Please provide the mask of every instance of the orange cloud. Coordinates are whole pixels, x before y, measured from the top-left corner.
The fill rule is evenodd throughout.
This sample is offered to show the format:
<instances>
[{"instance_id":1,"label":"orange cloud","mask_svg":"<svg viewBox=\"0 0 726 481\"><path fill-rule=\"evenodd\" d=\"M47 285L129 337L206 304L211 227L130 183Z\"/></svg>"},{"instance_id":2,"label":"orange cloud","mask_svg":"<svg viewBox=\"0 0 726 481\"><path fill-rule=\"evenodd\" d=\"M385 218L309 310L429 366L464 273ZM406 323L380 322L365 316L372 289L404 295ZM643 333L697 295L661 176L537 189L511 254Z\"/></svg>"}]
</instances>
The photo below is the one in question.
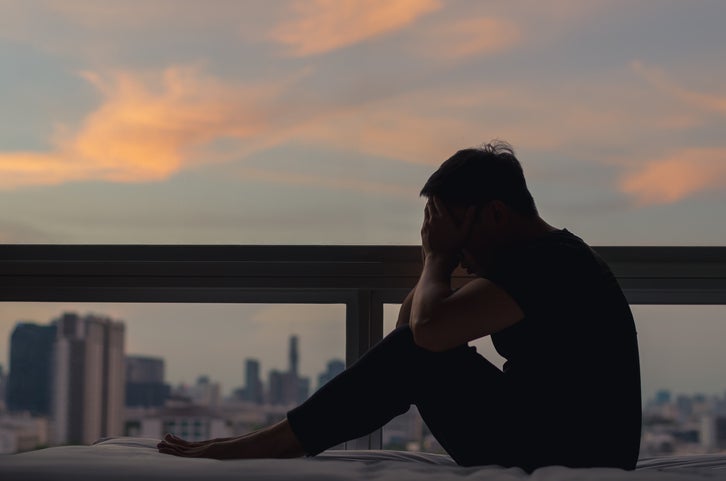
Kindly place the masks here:
<instances>
[{"instance_id":1,"label":"orange cloud","mask_svg":"<svg viewBox=\"0 0 726 481\"><path fill-rule=\"evenodd\" d=\"M667 157L649 162L642 168L623 177L620 181L619 186L622 191L633 196L639 205L663 204L675 202L702 191L726 188L726 149L722 148L695 148L680 151Z\"/></svg>"},{"instance_id":2,"label":"orange cloud","mask_svg":"<svg viewBox=\"0 0 726 481\"><path fill-rule=\"evenodd\" d=\"M422 16L441 8L441 2L437 0L314 0L310 1L298 1L293 5L294 19L284 22L272 31L270 39L287 47L287 53L293 56L304 56L324 53L355 44L406 27Z\"/></svg>"},{"instance_id":3,"label":"orange cloud","mask_svg":"<svg viewBox=\"0 0 726 481\"><path fill-rule=\"evenodd\" d=\"M519 43L522 39L521 31L517 24L503 18L485 17L463 19L446 24L433 26L417 44L416 48L421 54L449 59L458 59L475 55L490 54L503 51Z\"/></svg>"},{"instance_id":4,"label":"orange cloud","mask_svg":"<svg viewBox=\"0 0 726 481\"><path fill-rule=\"evenodd\" d=\"M62 131L56 134L54 151L45 153L29 152L0 153L0 188L12 188L29 185L51 185L70 181L101 180L123 182L155 181L165 179L182 168L202 161L189 154L194 148L219 138L247 139L268 128L270 111L285 89L285 82L258 86L231 86L201 76L193 69L170 68L157 75L141 75L121 71L105 77L92 73L83 73L84 77L101 92L103 99L101 106L87 117L80 128L74 132Z\"/></svg>"}]
</instances>

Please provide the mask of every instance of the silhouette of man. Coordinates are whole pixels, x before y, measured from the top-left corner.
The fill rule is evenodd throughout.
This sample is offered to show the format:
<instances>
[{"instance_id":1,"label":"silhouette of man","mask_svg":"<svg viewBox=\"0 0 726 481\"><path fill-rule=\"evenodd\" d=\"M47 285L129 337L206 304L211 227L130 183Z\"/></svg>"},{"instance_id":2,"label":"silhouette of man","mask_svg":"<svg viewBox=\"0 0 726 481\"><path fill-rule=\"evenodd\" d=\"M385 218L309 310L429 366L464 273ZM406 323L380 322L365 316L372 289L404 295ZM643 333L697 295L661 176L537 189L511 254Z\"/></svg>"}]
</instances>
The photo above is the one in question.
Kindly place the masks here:
<instances>
[{"instance_id":1,"label":"silhouette of man","mask_svg":"<svg viewBox=\"0 0 726 481\"><path fill-rule=\"evenodd\" d=\"M476 148L461 150L443 163L424 185L421 195L427 197L422 232L423 267L420 278L401 306L396 329L355 363L273 426L241 437L191 443L167 434L158 450L174 455L226 458L289 457L318 454L328 448L369 433L416 405L431 432L456 462L466 466L492 464L521 467L529 471L548 464L576 467L610 466L633 470L638 457L641 425L640 373L636 333L630 307L608 266L586 243L569 231L548 225L539 215L514 152L507 143L495 142ZM466 343L490 335L496 350L507 360L501 371ZM456 291L451 289L451 274L459 263L475 278Z\"/></svg>"}]
</instances>

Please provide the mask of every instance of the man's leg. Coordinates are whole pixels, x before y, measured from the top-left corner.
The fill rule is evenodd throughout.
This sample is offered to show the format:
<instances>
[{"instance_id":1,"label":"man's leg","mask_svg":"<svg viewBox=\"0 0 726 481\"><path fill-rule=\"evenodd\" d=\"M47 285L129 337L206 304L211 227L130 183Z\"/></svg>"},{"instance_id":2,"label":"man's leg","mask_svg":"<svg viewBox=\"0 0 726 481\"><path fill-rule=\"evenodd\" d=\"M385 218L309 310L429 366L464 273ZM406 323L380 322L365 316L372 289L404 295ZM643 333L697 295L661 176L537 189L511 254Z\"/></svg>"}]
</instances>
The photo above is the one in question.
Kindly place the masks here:
<instances>
[{"instance_id":1,"label":"man's leg","mask_svg":"<svg viewBox=\"0 0 726 481\"><path fill-rule=\"evenodd\" d=\"M416 345L409 327L405 326L396 329L368 352L355 364L325 385L303 404L289 412L287 418L293 431L307 454L314 455L340 443L363 436L381 427L396 416L406 412L412 403L417 405L424 419L436 438L459 464L502 463L504 413L502 372L469 347L464 346L440 353L428 351Z\"/></svg>"},{"instance_id":2,"label":"man's leg","mask_svg":"<svg viewBox=\"0 0 726 481\"><path fill-rule=\"evenodd\" d=\"M513 441L519 433L516 412L504 374L473 348L464 346L456 349L454 357L443 362L432 363L428 368L429 380L424 380L423 388L418 391L414 402L427 426L438 442L457 463L465 466L494 464L512 466L519 462L514 456ZM525 454L517 450L516 455Z\"/></svg>"},{"instance_id":3,"label":"man's leg","mask_svg":"<svg viewBox=\"0 0 726 481\"><path fill-rule=\"evenodd\" d=\"M415 403L436 438L458 463L466 465L481 464L508 464L504 425L503 374L471 348L464 346L440 353L430 352L416 345L409 327L403 326L393 331L352 366L325 385L303 404L289 412L286 420L270 427L234 439L191 444L168 436L158 445L161 452L182 456L224 458L269 458L314 455L340 443L368 434L409 409Z\"/></svg>"}]
</instances>

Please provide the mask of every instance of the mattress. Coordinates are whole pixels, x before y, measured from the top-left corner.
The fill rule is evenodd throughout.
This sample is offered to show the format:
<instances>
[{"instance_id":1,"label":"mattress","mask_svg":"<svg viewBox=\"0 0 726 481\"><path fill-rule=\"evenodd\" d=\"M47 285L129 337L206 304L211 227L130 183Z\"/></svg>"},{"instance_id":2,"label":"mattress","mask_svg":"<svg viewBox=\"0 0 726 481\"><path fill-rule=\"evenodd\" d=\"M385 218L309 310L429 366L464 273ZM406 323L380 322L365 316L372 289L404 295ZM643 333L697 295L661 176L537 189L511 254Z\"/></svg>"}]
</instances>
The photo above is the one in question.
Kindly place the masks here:
<instances>
[{"instance_id":1,"label":"mattress","mask_svg":"<svg viewBox=\"0 0 726 481\"><path fill-rule=\"evenodd\" d=\"M543 467L529 475L519 468L505 468L497 466L471 467L466 468L458 466L446 455L392 451L328 451L316 457L279 460L235 460L189 459L160 454L156 449L157 439L139 438L114 438L88 446L71 446L55 447L20 454L0 456L0 479L4 481L70 481L99 480L103 481L178 480L263 480L267 481L290 480L341 481L355 480L386 481L445 481L449 480L468 481L549 481L588 480L599 481L632 480L673 481L726 479L726 455L700 455L645 459L640 461L636 471L626 471L610 468L573 469L560 466Z\"/></svg>"}]
</instances>

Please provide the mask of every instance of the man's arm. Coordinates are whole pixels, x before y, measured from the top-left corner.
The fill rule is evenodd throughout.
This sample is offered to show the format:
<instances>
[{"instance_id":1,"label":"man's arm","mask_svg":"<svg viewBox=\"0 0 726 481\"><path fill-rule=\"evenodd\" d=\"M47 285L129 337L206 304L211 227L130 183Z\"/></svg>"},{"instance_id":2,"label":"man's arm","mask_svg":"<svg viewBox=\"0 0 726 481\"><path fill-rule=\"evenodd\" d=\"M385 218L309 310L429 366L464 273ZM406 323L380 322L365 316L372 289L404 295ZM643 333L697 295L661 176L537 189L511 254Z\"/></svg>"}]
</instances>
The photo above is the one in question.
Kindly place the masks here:
<instances>
[{"instance_id":1,"label":"man's arm","mask_svg":"<svg viewBox=\"0 0 726 481\"><path fill-rule=\"evenodd\" d=\"M502 330L514 324L523 318L524 314L516 302L502 289L487 279L480 278L473 280L453 293L450 287L450 271L446 262L429 254L426 260L422 274L413 297L411 317L411 326L416 344L431 351L444 351L464 344L470 341Z\"/></svg>"},{"instance_id":2,"label":"man's arm","mask_svg":"<svg viewBox=\"0 0 726 481\"><path fill-rule=\"evenodd\" d=\"M464 220L460 223L455 222L444 205L434 196L426 205L422 230L422 245L424 253L424 266L413 297L410 320L415 342L423 348L434 351L443 351L466 343L471 340L503 330L522 319L524 315L517 303L503 290L490 281L481 278L470 282L453 293L451 289L451 275L458 262L458 252L464 244L470 231L476 211L473 207L468 208Z\"/></svg>"},{"instance_id":3,"label":"man's arm","mask_svg":"<svg viewBox=\"0 0 726 481\"><path fill-rule=\"evenodd\" d=\"M399 311L398 318L396 324L396 328L401 326L410 324L410 320L413 297L416 289L415 285L414 288L408 293L406 297L402 303Z\"/></svg>"}]
</instances>

